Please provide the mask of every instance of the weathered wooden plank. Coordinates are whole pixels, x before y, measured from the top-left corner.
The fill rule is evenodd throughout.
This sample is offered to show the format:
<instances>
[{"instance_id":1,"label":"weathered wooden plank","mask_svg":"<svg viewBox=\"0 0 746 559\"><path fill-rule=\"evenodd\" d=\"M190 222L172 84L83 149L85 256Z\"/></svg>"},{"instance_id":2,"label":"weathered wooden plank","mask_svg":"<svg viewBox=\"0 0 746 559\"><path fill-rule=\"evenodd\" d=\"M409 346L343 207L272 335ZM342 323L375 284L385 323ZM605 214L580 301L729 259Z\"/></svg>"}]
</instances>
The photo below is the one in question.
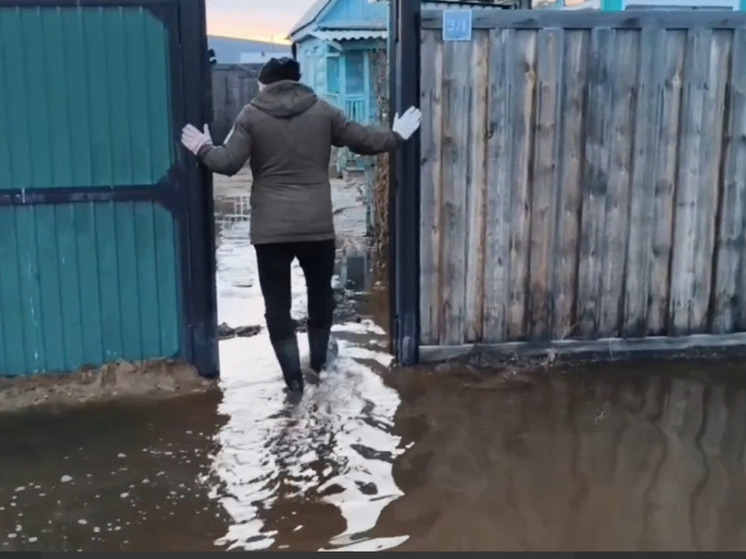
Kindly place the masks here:
<instances>
[{"instance_id":1,"label":"weathered wooden plank","mask_svg":"<svg viewBox=\"0 0 746 559\"><path fill-rule=\"evenodd\" d=\"M481 341L483 337L483 309L485 278L485 231L487 176L487 148L489 69L489 32L479 31L474 34L471 61L472 71L470 104L471 112L463 117L468 119L470 126L468 141L469 159L468 164L467 197L468 218L466 251L467 255L466 310L466 341Z\"/></svg>"},{"instance_id":2,"label":"weathered wooden plank","mask_svg":"<svg viewBox=\"0 0 746 559\"><path fill-rule=\"evenodd\" d=\"M690 321L688 333L704 333L709 331L711 322L713 276L715 271L715 241L718 223L718 205L722 188L721 166L723 154L723 132L725 127L726 109L726 91L728 87L730 70L729 63L732 40L732 32L716 30L713 35L707 62L709 67L706 79L704 109L700 117L702 121L702 148L699 153L700 163L700 186L697 191L697 218L693 252L695 261L693 291L690 300Z\"/></svg>"},{"instance_id":3,"label":"weathered wooden plank","mask_svg":"<svg viewBox=\"0 0 746 559\"><path fill-rule=\"evenodd\" d=\"M702 116L705 109L706 91L710 63L709 54L712 47L713 34L711 30L696 28L687 32L683 96L681 110L681 130L678 161L678 183L676 198L670 303L672 332L677 335L686 334L695 323L692 296L700 297L701 293L695 293L697 277L697 267L707 267L709 262L696 261L696 236L705 232L698 230L698 212L706 209L698 207L699 197L698 190L709 186L701 183L709 179L703 173L701 152L705 149L703 129L705 125Z\"/></svg>"},{"instance_id":4,"label":"weathered wooden plank","mask_svg":"<svg viewBox=\"0 0 746 559\"><path fill-rule=\"evenodd\" d=\"M617 31L613 50L615 63L609 77L612 97L610 130L612 136L610 145L608 187L606 199L605 217L598 216L604 223L601 284L598 307L596 338L619 335L623 311L624 279L627 244L629 233L628 221L632 172L631 168L634 132L634 115L636 100L636 89L640 56L639 45L640 33L636 31Z\"/></svg>"},{"instance_id":5,"label":"weathered wooden plank","mask_svg":"<svg viewBox=\"0 0 746 559\"><path fill-rule=\"evenodd\" d=\"M731 65L731 82L728 111L729 117L724 158L723 194L721 210L721 220L719 232L712 330L718 333L744 329L746 314L743 270L745 261L746 241L744 226L746 199L746 74L743 70L746 66L746 30L741 29L734 32Z\"/></svg>"},{"instance_id":6,"label":"weathered wooden plank","mask_svg":"<svg viewBox=\"0 0 746 559\"><path fill-rule=\"evenodd\" d=\"M530 254L530 225L531 211L530 196L532 144L536 71L536 33L532 31L517 31L514 36L514 40L507 45L509 70L511 74L514 92L511 98L512 137L513 149L510 165L510 176L507 183L511 189L511 205L512 223L510 238L509 311L507 331L509 341L528 337L527 323L528 281Z\"/></svg>"},{"instance_id":7,"label":"weathered wooden plank","mask_svg":"<svg viewBox=\"0 0 746 559\"><path fill-rule=\"evenodd\" d=\"M659 134L662 124L662 95L665 64L665 46L666 30L646 28L641 31L640 46L640 66L638 90L638 100L634 126L634 153L631 191L629 237L625 275L624 310L622 332L623 336L643 336L646 332L651 268L653 260L654 205Z\"/></svg>"},{"instance_id":8,"label":"weathered wooden plank","mask_svg":"<svg viewBox=\"0 0 746 559\"><path fill-rule=\"evenodd\" d=\"M441 342L447 344L460 343L465 339L466 288L467 278L466 274L467 212L467 191L469 154L468 150L472 69L471 64L472 42L454 42L443 44L443 86L442 175L441 228L442 242L441 246L442 254L440 268L442 276L442 297Z\"/></svg>"},{"instance_id":9,"label":"weathered wooden plank","mask_svg":"<svg viewBox=\"0 0 746 559\"><path fill-rule=\"evenodd\" d=\"M490 87L487 176L485 254L485 281L483 310L484 320L483 338L485 342L502 342L507 340L508 305L509 297L510 240L512 220L510 201L512 188L511 175L511 165L513 148L512 133L512 111L514 90L512 81L514 73L509 71L508 59L512 55L509 46L515 39L515 32L511 30L495 30L490 33L490 50L489 81Z\"/></svg>"},{"instance_id":10,"label":"weathered wooden plank","mask_svg":"<svg viewBox=\"0 0 746 559\"><path fill-rule=\"evenodd\" d=\"M653 240L648 288L647 334L658 335L667 333L669 325L670 269L673 247L673 234L674 202L677 172L677 159L680 125L679 121L683 82L683 70L686 36L686 32L674 31L667 31L665 35L665 65L661 68L664 85L662 93L660 126L656 150L655 190L652 204L654 213L653 222Z\"/></svg>"},{"instance_id":11,"label":"weathered wooden plank","mask_svg":"<svg viewBox=\"0 0 746 559\"><path fill-rule=\"evenodd\" d=\"M609 109L612 99L612 90L607 83L615 69L614 30L606 28L596 28L591 31L588 62L588 84L585 127L585 166L583 170L582 213L581 222L577 312L580 336L586 338L596 337L602 273L604 242L604 220L609 179L611 116Z\"/></svg>"},{"instance_id":12,"label":"weathered wooden plank","mask_svg":"<svg viewBox=\"0 0 746 559\"><path fill-rule=\"evenodd\" d=\"M644 356L653 358L674 354L678 356L689 355L746 355L746 332L719 335L699 334L688 336L651 336L643 338L605 338L593 340L559 340L535 342L509 342L489 344L472 344L425 346L420 347L420 357L422 362L437 362L482 353L498 358L526 357L531 358L550 358L563 357L584 359L589 358L605 358L611 360Z\"/></svg>"},{"instance_id":13,"label":"weathered wooden plank","mask_svg":"<svg viewBox=\"0 0 746 559\"><path fill-rule=\"evenodd\" d=\"M536 340L548 339L551 331L551 309L553 282L553 257L557 191L559 183L559 115L564 51L563 29L545 29L537 32L537 63L536 112L534 129L531 192L530 262L529 271L529 338Z\"/></svg>"},{"instance_id":14,"label":"weathered wooden plank","mask_svg":"<svg viewBox=\"0 0 746 559\"><path fill-rule=\"evenodd\" d=\"M557 192L555 246L553 264L553 313L552 336L556 339L564 339L574 335L576 326L575 305L577 294L578 246L579 241L581 194L581 178L584 155L583 133L584 119L583 107L585 100L587 73L587 54L589 34L585 31L567 31L565 35L563 84L560 113L560 152L557 159L560 170L560 179Z\"/></svg>"},{"instance_id":15,"label":"weathered wooden plank","mask_svg":"<svg viewBox=\"0 0 746 559\"><path fill-rule=\"evenodd\" d=\"M436 31L423 32L421 52L421 109L424 113L421 134L421 197L420 272L421 276L420 295L421 337L422 343L439 343L441 304L440 234L441 230L440 215L441 200L442 98L441 100L443 53L442 44Z\"/></svg>"}]
</instances>

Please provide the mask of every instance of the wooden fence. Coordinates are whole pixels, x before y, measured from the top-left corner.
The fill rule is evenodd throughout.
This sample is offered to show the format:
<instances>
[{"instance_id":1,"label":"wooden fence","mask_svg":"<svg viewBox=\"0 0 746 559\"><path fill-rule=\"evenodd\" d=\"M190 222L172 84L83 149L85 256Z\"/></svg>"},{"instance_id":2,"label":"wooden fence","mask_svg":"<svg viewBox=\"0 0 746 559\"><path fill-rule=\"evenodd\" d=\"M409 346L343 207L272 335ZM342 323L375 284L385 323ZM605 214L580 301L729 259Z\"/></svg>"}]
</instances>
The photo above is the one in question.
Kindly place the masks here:
<instances>
[{"instance_id":1,"label":"wooden fence","mask_svg":"<svg viewBox=\"0 0 746 559\"><path fill-rule=\"evenodd\" d=\"M471 42L442 42L440 12L423 12L421 87L423 112L421 187L421 341L424 346L456 346L460 344L687 336L693 334L725 334L746 331L745 229L746 169L746 16L720 13L564 13L476 11Z\"/></svg>"},{"instance_id":2,"label":"wooden fence","mask_svg":"<svg viewBox=\"0 0 746 559\"><path fill-rule=\"evenodd\" d=\"M215 142L222 143L230 131L236 118L244 106L248 104L258 91L258 73L261 68L261 64L215 64L212 71L213 122L211 132Z\"/></svg>"}]
</instances>

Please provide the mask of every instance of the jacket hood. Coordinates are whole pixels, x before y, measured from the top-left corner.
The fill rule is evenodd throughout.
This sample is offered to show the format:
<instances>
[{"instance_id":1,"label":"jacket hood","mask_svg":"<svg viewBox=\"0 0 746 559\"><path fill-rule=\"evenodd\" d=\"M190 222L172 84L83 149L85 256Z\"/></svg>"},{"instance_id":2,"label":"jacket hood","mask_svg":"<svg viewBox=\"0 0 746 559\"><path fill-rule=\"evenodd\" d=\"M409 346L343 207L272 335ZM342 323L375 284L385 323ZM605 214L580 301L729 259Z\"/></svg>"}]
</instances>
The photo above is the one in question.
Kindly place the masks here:
<instances>
[{"instance_id":1,"label":"jacket hood","mask_svg":"<svg viewBox=\"0 0 746 559\"><path fill-rule=\"evenodd\" d=\"M313 90L307 86L295 81L279 81L266 87L253 98L251 104L260 110L276 118L289 118L303 113L316 103L317 97Z\"/></svg>"}]
</instances>

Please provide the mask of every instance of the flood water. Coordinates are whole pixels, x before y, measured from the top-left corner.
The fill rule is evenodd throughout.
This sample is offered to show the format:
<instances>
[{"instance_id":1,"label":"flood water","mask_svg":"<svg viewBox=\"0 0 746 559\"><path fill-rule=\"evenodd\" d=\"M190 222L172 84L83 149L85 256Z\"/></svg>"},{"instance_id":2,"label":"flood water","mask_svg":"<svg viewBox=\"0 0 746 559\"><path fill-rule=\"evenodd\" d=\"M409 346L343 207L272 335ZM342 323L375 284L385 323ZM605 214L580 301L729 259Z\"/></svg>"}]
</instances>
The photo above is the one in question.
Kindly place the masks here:
<instances>
[{"instance_id":1,"label":"flood water","mask_svg":"<svg viewBox=\"0 0 746 559\"><path fill-rule=\"evenodd\" d=\"M335 327L341 350L334 369L296 405L287 403L266 335L228 340L221 343L222 381L218 392L168 402L90 406L75 410L4 415L0 424L0 550L532 550L746 550L746 367L738 363L674 362L579 367L548 372L390 371L381 330L369 321L353 322ZM263 311L245 222L222 229L218 254L220 319L233 326L261 324ZM305 304L302 278L295 268L294 312L300 316Z\"/></svg>"}]
</instances>

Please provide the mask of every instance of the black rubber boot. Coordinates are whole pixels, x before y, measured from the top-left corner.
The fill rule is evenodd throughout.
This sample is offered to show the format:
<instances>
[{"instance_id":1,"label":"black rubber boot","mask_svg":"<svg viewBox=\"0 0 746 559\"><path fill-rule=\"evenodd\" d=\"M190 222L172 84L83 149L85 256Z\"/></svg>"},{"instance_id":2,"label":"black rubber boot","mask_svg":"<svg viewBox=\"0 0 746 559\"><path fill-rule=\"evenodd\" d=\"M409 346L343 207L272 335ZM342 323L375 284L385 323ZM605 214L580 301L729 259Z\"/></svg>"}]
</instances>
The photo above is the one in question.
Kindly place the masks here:
<instances>
[{"instance_id":1,"label":"black rubber boot","mask_svg":"<svg viewBox=\"0 0 746 559\"><path fill-rule=\"evenodd\" d=\"M336 356L332 348L335 344L330 344L330 327L323 329L309 329L308 334L310 357L310 365L313 371L320 374L325 367L330 364Z\"/></svg>"},{"instance_id":2,"label":"black rubber boot","mask_svg":"<svg viewBox=\"0 0 746 559\"><path fill-rule=\"evenodd\" d=\"M304 382L301 369L298 345L296 336L283 340L271 342L280 365L287 388L290 393L296 395L302 394L304 389Z\"/></svg>"}]
</instances>

